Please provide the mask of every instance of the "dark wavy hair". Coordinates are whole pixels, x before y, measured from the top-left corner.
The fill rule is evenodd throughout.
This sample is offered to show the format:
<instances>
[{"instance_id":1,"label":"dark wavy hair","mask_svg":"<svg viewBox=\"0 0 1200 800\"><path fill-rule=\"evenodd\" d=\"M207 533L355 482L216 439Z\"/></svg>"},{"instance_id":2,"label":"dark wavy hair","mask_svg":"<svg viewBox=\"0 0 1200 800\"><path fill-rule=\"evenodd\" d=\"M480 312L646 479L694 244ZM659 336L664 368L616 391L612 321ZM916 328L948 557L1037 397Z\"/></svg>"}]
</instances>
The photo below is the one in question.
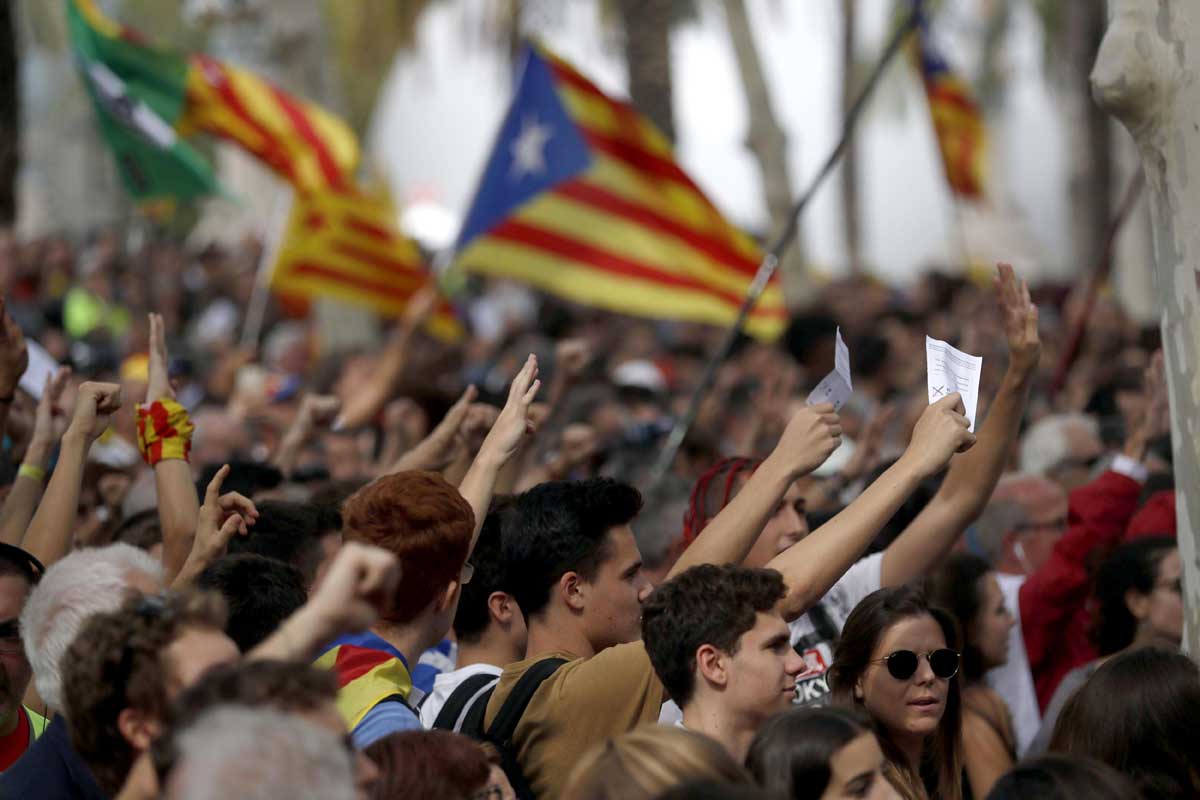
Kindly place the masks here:
<instances>
[{"instance_id":1,"label":"dark wavy hair","mask_svg":"<svg viewBox=\"0 0 1200 800\"><path fill-rule=\"evenodd\" d=\"M1171 800L1200 797L1200 737L1196 737L1196 724L1200 717L1200 670L1194 662L1178 652L1146 647L1117 655L1102 665L1062 708L1050 745L1049 751L1096 758L1134 779L1146 800Z\"/></svg>"},{"instance_id":2,"label":"dark wavy hair","mask_svg":"<svg viewBox=\"0 0 1200 800\"><path fill-rule=\"evenodd\" d=\"M829 762L839 750L862 734L874 731L868 718L856 711L835 707L821 708L795 708L775 715L759 729L746 756L746 765L758 784L772 800L793 800L804 797L819 797L825 792L832 774Z\"/></svg>"},{"instance_id":3,"label":"dark wavy hair","mask_svg":"<svg viewBox=\"0 0 1200 800\"><path fill-rule=\"evenodd\" d=\"M1131 781L1115 769L1092 758L1058 755L1048 755L1022 762L1000 778L987 796L987 800L1075 800L1080 797L1092 800L1142 800L1142 796Z\"/></svg>"},{"instance_id":4,"label":"dark wavy hair","mask_svg":"<svg viewBox=\"0 0 1200 800\"><path fill-rule=\"evenodd\" d=\"M1100 655L1110 655L1126 648L1133 642L1137 632L1138 622L1128 607L1126 596L1130 590L1146 595L1153 591L1158 578L1162 562L1169 553L1177 549L1176 538L1168 536L1154 536L1128 542L1116 547L1101 565L1096 576L1094 592L1097 606L1091 637Z\"/></svg>"},{"instance_id":5,"label":"dark wavy hair","mask_svg":"<svg viewBox=\"0 0 1200 800\"><path fill-rule=\"evenodd\" d=\"M926 616L932 617L942 630L948 647L958 650L959 636L956 621L950 613L931 604L918 586L907 585L877 590L862 600L847 619L834 653L834 660L828 674L835 703L865 711L861 701L854 697L854 687L869 665L877 645L890 628L902 620ZM920 775L914 775L905 758L886 729L880 727L877 732L881 747L899 781L911 785L923 783L930 795L946 800L960 800L962 763L961 744L962 722L960 677L956 675L949 680L945 710L936 733L926 739Z\"/></svg>"},{"instance_id":6,"label":"dark wavy hair","mask_svg":"<svg viewBox=\"0 0 1200 800\"><path fill-rule=\"evenodd\" d=\"M980 585L981 579L991 571L991 566L984 558L968 553L957 553L948 557L942 565L930 578L926 590L931 601L936 605L947 610L956 617L963 635L961 674L966 682L975 682L982 679L985 669L981 652L971 640L969 632L971 624L984 604Z\"/></svg>"}]
</instances>

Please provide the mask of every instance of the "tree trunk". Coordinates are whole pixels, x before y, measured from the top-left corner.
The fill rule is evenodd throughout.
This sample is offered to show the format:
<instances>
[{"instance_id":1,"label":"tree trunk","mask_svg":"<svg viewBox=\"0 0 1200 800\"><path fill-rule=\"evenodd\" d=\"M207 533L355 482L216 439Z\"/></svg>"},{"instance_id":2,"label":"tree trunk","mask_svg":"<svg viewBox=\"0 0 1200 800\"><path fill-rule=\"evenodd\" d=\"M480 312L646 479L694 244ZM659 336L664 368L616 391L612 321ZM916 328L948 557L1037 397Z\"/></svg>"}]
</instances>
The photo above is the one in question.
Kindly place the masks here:
<instances>
[{"instance_id":1,"label":"tree trunk","mask_svg":"<svg viewBox=\"0 0 1200 800\"><path fill-rule=\"evenodd\" d=\"M16 188L20 149L20 84L16 19L17 11L15 2L8 0L0 3L0 225L10 225L15 221L17 212Z\"/></svg>"},{"instance_id":2,"label":"tree trunk","mask_svg":"<svg viewBox=\"0 0 1200 800\"><path fill-rule=\"evenodd\" d=\"M1098 0L1068 2L1062 34L1065 60L1065 85L1070 157L1069 197L1072 268L1069 275L1081 275L1092 269L1102 256L1104 232L1107 228L1113 212L1112 188L1113 182L1113 145L1109 118L1092 100L1087 81L1105 29L1105 3Z\"/></svg>"},{"instance_id":3,"label":"tree trunk","mask_svg":"<svg viewBox=\"0 0 1200 800\"><path fill-rule=\"evenodd\" d=\"M670 31L672 0L619 0L618 7L624 30L624 53L628 71L630 96L634 105L657 126L670 141L674 142L675 138L672 98Z\"/></svg>"},{"instance_id":4,"label":"tree trunk","mask_svg":"<svg viewBox=\"0 0 1200 800\"><path fill-rule=\"evenodd\" d=\"M851 137L844 152L841 171L842 185L843 220L847 260L851 273L857 274L862 270L861 251L861 224L859 188L858 150L855 137ZM858 79L856 65L857 0L842 0L843 14L841 103L843 121L848 115L855 102L858 91Z\"/></svg>"},{"instance_id":5,"label":"tree trunk","mask_svg":"<svg viewBox=\"0 0 1200 800\"><path fill-rule=\"evenodd\" d=\"M1192 2L1163 3L1158 0L1113 0L1111 20L1091 80L1097 103L1124 124L1138 144L1150 194L1154 239L1156 289L1160 304L1162 336L1170 388L1179 549L1184 571L1185 647L1195 658L1200 652L1200 531L1191 520L1200 520L1200 293L1197 284L1200 266L1200 228L1194 223L1200 216L1200 84L1192 78L1200 67L1200 4Z\"/></svg>"},{"instance_id":6,"label":"tree trunk","mask_svg":"<svg viewBox=\"0 0 1200 800\"><path fill-rule=\"evenodd\" d=\"M749 127L745 143L758 163L769 217L771 238L777 236L787 223L795 197L795 192L790 176L787 136L773 110L769 88L743 0L725 0L724 5L728 29L733 47L748 109ZM811 293L805 267L800 233L798 232L781 259L782 280L789 306L801 305Z\"/></svg>"}]
</instances>

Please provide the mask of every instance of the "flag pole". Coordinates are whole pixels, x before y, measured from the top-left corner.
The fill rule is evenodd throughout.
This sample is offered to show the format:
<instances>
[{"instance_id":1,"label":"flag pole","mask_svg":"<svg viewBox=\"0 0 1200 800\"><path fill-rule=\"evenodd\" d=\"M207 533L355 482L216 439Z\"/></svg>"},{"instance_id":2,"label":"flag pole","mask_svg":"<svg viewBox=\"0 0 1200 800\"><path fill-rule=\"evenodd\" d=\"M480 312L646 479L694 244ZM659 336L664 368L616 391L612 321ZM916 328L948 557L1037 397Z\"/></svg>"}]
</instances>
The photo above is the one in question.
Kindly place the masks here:
<instances>
[{"instance_id":1,"label":"flag pole","mask_svg":"<svg viewBox=\"0 0 1200 800\"><path fill-rule=\"evenodd\" d=\"M667 475L682 443L698 414L702 402L715 380L717 372L728 356L749 315L777 268L782 254L798 231L799 218L844 154L868 100L873 93L887 68L919 21L919 13L915 8L897 28L845 118L839 140L819 171L792 207L786 225L768 249L761 262L734 321L727 331L713 358L709 361L691 397L686 411L676 422L651 472L651 493L659 486Z\"/></svg>"},{"instance_id":2,"label":"flag pole","mask_svg":"<svg viewBox=\"0 0 1200 800\"><path fill-rule=\"evenodd\" d=\"M281 245L287 221L293 202L293 191L290 186L284 186L277 191L273 203L256 272L256 280L247 310L240 346L244 349L256 347L265 319L266 310L270 295L270 276Z\"/></svg>"}]
</instances>

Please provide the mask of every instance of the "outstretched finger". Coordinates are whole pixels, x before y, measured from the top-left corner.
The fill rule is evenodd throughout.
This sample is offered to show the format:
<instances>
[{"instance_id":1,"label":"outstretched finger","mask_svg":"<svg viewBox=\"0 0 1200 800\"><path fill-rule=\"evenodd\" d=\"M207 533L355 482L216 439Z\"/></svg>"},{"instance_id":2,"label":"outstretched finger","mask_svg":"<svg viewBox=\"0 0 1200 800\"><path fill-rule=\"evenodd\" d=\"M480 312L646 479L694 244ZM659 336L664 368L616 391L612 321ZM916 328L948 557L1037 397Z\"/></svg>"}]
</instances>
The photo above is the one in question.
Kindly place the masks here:
<instances>
[{"instance_id":1,"label":"outstretched finger","mask_svg":"<svg viewBox=\"0 0 1200 800\"><path fill-rule=\"evenodd\" d=\"M235 534L244 536L249 533L241 517L235 514L226 519L218 531L218 544L221 548L225 547Z\"/></svg>"},{"instance_id":2,"label":"outstretched finger","mask_svg":"<svg viewBox=\"0 0 1200 800\"><path fill-rule=\"evenodd\" d=\"M219 506L219 500L223 483L230 473L231 469L230 465L224 464L216 473L210 481L206 488L204 504L211 506Z\"/></svg>"},{"instance_id":3,"label":"outstretched finger","mask_svg":"<svg viewBox=\"0 0 1200 800\"><path fill-rule=\"evenodd\" d=\"M459 399L447 412L440 426L446 426L456 430L462 426L478 393L476 388L473 384L468 386Z\"/></svg>"},{"instance_id":4,"label":"outstretched finger","mask_svg":"<svg viewBox=\"0 0 1200 800\"><path fill-rule=\"evenodd\" d=\"M522 368L514 378L510 387L509 400L510 402L518 398L522 398L526 393L537 376L538 368L537 360L535 354L530 354Z\"/></svg>"},{"instance_id":5,"label":"outstretched finger","mask_svg":"<svg viewBox=\"0 0 1200 800\"><path fill-rule=\"evenodd\" d=\"M527 406L531 404L536 396L541 386L541 380L535 380L532 385L522 398L523 404Z\"/></svg>"}]
</instances>

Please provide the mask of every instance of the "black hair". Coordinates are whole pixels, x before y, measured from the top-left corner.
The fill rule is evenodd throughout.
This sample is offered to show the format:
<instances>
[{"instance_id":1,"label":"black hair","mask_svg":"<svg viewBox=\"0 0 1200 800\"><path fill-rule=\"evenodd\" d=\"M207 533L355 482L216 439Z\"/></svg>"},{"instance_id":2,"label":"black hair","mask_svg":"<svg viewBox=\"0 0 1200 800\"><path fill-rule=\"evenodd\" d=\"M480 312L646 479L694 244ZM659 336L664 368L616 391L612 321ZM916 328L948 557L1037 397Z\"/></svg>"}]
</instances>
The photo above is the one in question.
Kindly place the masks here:
<instances>
[{"instance_id":1,"label":"black hair","mask_svg":"<svg viewBox=\"0 0 1200 800\"><path fill-rule=\"evenodd\" d=\"M1091 635L1100 655L1110 655L1126 648L1133 642L1137 632L1138 622L1130 610L1126 601L1126 594L1132 590L1144 595L1152 592L1158 579L1162 562L1169 553L1177 549L1177 539L1167 536L1156 536L1136 539L1116 547L1104 561L1097 572L1094 592L1097 603Z\"/></svg>"},{"instance_id":2,"label":"black hair","mask_svg":"<svg viewBox=\"0 0 1200 800\"><path fill-rule=\"evenodd\" d=\"M854 739L873 730L866 717L850 709L828 707L824 708L794 708L776 715L759 728L746 756L746 765L759 785L769 797L784 800L803 797L821 797L826 790L832 774L830 763L835 754Z\"/></svg>"},{"instance_id":3,"label":"black hair","mask_svg":"<svg viewBox=\"0 0 1200 800\"><path fill-rule=\"evenodd\" d=\"M162 532L160 518L157 507L138 512L123 520L113 536L113 541L126 543L143 550L149 551L152 546L162 543Z\"/></svg>"},{"instance_id":4,"label":"black hair","mask_svg":"<svg viewBox=\"0 0 1200 800\"><path fill-rule=\"evenodd\" d=\"M702 781L690 781L674 787L656 796L655 800L760 800L764 796L757 788L749 786L722 783L708 780Z\"/></svg>"},{"instance_id":5,"label":"black hair","mask_svg":"<svg viewBox=\"0 0 1200 800\"><path fill-rule=\"evenodd\" d=\"M223 557L208 567L196 579L197 588L217 591L225 598L228 608L225 631L243 653L248 652L272 634L284 620L307 602L306 582L299 570L286 563L254 554L240 554Z\"/></svg>"},{"instance_id":6,"label":"black hair","mask_svg":"<svg viewBox=\"0 0 1200 800\"><path fill-rule=\"evenodd\" d=\"M964 679L969 683L981 680L986 669L981 652L968 633L984 602L980 579L992 571L988 561L976 555L968 553L956 553L949 556L945 561L930 577L927 589L932 602L948 611L957 618L963 637L961 672Z\"/></svg>"},{"instance_id":7,"label":"black hair","mask_svg":"<svg viewBox=\"0 0 1200 800\"><path fill-rule=\"evenodd\" d=\"M727 653L736 653L742 636L754 627L757 613L771 611L787 591L782 576L776 570L748 568L734 565L701 564L690 568L658 587L642 605L642 632L645 649L659 679L679 706L689 703L695 688L695 657L698 647L709 644Z\"/></svg>"},{"instance_id":8,"label":"black hair","mask_svg":"<svg viewBox=\"0 0 1200 800\"><path fill-rule=\"evenodd\" d=\"M833 339L837 330L837 321L827 313L819 311L813 311L793 316L781 339L784 347L798 363L803 363L812 348L827 339Z\"/></svg>"},{"instance_id":9,"label":"black hair","mask_svg":"<svg viewBox=\"0 0 1200 800\"><path fill-rule=\"evenodd\" d=\"M30 553L17 546L5 543L0 543L0 576L9 575L16 575L25 579L30 588L36 585L40 580L46 569L39 560Z\"/></svg>"},{"instance_id":10,"label":"black hair","mask_svg":"<svg viewBox=\"0 0 1200 800\"><path fill-rule=\"evenodd\" d=\"M641 494L632 486L607 478L595 478L581 481L563 481L543 483L519 495L503 516L502 553L509 570L515 599L527 619L543 610L549 602L551 589L564 574L572 571L589 581L609 555L608 534L612 528L628 524L637 514L642 504Z\"/></svg>"},{"instance_id":11,"label":"black hair","mask_svg":"<svg viewBox=\"0 0 1200 800\"><path fill-rule=\"evenodd\" d=\"M1092 758L1057 755L1048 755L1022 762L996 781L986 800L1075 800L1082 797L1091 800L1141 800L1142 796L1131 781L1115 769Z\"/></svg>"},{"instance_id":12,"label":"black hair","mask_svg":"<svg viewBox=\"0 0 1200 800\"><path fill-rule=\"evenodd\" d=\"M227 462L231 468L222 488L223 492L237 491L247 497L252 497L257 491L277 488L283 481L284 477L280 470L268 464L243 460L232 460ZM197 486L198 494L203 498L206 487L223 465L223 463L204 464Z\"/></svg>"},{"instance_id":13,"label":"black hair","mask_svg":"<svg viewBox=\"0 0 1200 800\"><path fill-rule=\"evenodd\" d=\"M1195 734L1196 719L1200 719L1200 670L1188 657L1176 651L1142 648L1116 655L1102 665L1063 707L1049 747L1049 751L1096 758L1133 779L1147 800L1200 797L1200 776L1196 773L1200 760L1200 739Z\"/></svg>"},{"instance_id":14,"label":"black hair","mask_svg":"<svg viewBox=\"0 0 1200 800\"><path fill-rule=\"evenodd\" d=\"M265 501L255 504L260 514L246 536L236 536L229 542L229 554L250 553L285 562L299 569L308 585L312 585L323 556L321 538L341 530L341 515L336 506L322 504L279 501Z\"/></svg>"},{"instance_id":15,"label":"black hair","mask_svg":"<svg viewBox=\"0 0 1200 800\"><path fill-rule=\"evenodd\" d=\"M488 601L491 594L498 592L512 593L503 558L501 543L501 513L512 501L511 496L494 500L485 520L470 558L474 571L470 582L463 586L452 626L459 642L476 642L489 625L491 618Z\"/></svg>"}]
</instances>

